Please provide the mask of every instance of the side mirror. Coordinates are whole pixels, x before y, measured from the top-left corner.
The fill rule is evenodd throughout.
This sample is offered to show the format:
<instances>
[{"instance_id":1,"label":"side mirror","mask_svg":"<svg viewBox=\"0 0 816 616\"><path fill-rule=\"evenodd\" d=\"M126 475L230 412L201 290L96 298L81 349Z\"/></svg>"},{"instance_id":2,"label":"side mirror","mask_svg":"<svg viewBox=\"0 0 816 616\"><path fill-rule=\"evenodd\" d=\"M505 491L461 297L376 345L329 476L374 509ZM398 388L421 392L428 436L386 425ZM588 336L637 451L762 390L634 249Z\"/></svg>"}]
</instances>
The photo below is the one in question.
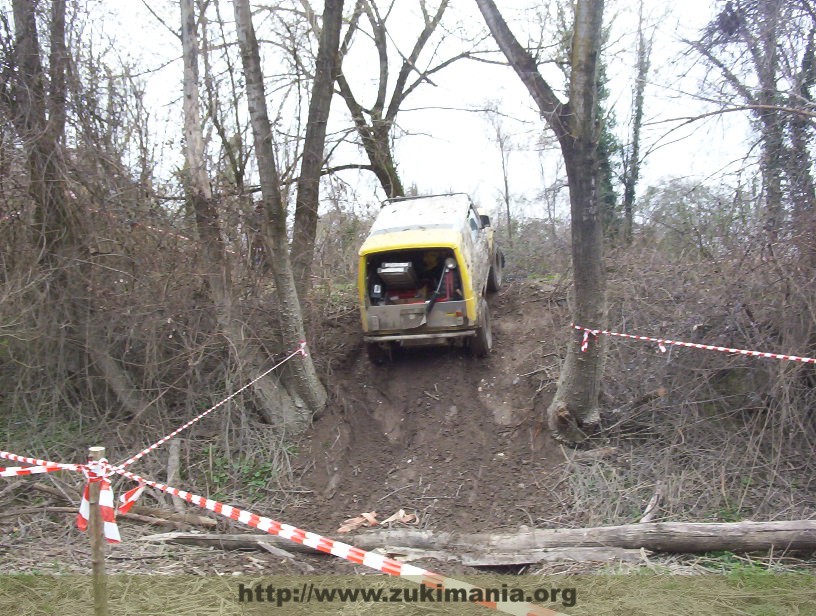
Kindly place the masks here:
<instances>
[{"instance_id":1,"label":"side mirror","mask_svg":"<svg viewBox=\"0 0 816 616\"><path fill-rule=\"evenodd\" d=\"M480 218L483 229L485 227L490 227L491 225L490 221L490 217L487 215L480 215Z\"/></svg>"}]
</instances>

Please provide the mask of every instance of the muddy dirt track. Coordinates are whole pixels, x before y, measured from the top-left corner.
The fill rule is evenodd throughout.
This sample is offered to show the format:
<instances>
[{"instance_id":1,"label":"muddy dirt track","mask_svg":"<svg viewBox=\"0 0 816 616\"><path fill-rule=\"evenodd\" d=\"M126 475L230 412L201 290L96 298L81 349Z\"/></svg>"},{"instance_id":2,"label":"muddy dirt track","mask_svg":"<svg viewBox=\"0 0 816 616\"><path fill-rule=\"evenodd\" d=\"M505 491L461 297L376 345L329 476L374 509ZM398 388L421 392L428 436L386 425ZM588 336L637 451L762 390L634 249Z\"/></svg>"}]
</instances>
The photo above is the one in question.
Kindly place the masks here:
<instances>
[{"instance_id":1,"label":"muddy dirt track","mask_svg":"<svg viewBox=\"0 0 816 616\"><path fill-rule=\"evenodd\" d=\"M550 471L564 458L544 427L544 412L553 392L558 358L544 354L554 350L549 336L554 322L547 310L547 290L512 282L490 301L493 320L494 352L486 359L474 359L462 348L432 347L399 351L391 363L376 367L368 362L361 344L349 341L349 350L334 373L334 401L305 438L295 466L305 488L313 490L313 497L291 512L298 525L320 532L334 533L342 519L375 510L380 520L401 509L417 514L419 527L473 532L544 524L554 507Z\"/></svg>"}]
</instances>

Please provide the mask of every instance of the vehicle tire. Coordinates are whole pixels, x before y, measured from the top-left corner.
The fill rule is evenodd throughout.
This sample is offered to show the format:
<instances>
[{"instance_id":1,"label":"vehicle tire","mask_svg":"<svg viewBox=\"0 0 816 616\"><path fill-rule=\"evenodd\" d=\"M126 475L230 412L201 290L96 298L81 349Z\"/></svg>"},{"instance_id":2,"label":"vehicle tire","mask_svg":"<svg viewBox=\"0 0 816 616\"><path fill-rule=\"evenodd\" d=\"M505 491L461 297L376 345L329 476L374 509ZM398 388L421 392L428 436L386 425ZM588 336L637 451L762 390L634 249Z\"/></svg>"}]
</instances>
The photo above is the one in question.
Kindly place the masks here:
<instances>
[{"instance_id":1,"label":"vehicle tire","mask_svg":"<svg viewBox=\"0 0 816 616\"><path fill-rule=\"evenodd\" d=\"M492 348L492 336L491 319L487 301L483 298L480 303L480 323L476 330L476 335L470 339L469 348L472 355L479 358L484 358L489 354Z\"/></svg>"},{"instance_id":2,"label":"vehicle tire","mask_svg":"<svg viewBox=\"0 0 816 616\"><path fill-rule=\"evenodd\" d=\"M503 277L504 256L501 252L497 250L495 256L493 264L491 266L488 274L487 287L488 292L493 293L499 291L502 285Z\"/></svg>"},{"instance_id":3,"label":"vehicle tire","mask_svg":"<svg viewBox=\"0 0 816 616\"><path fill-rule=\"evenodd\" d=\"M382 365L387 362L390 357L389 351L383 348L382 344L373 342L367 342L365 344L368 357L370 362L376 365Z\"/></svg>"}]
</instances>

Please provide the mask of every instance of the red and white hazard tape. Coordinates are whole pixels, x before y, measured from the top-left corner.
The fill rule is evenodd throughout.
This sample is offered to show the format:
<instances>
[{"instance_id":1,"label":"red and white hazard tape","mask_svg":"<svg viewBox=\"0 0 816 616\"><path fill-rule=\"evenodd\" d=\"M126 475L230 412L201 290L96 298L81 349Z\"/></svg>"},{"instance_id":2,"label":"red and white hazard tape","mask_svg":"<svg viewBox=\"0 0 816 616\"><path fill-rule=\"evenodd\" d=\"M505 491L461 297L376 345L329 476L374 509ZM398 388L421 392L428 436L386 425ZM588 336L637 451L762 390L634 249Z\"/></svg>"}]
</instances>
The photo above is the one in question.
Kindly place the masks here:
<instances>
[{"instance_id":1,"label":"red and white hazard tape","mask_svg":"<svg viewBox=\"0 0 816 616\"><path fill-rule=\"evenodd\" d=\"M0 477L11 476L26 476L34 474L66 470L83 473L87 480L83 492L77 519L77 525L80 530L85 531L88 525L90 506L89 499L90 483L100 482L99 506L103 522L103 530L105 538L111 543L117 543L121 541L120 535L115 522L114 497L108 478L111 474L110 467L106 460L96 461L89 461L87 465L69 464L59 463L22 456L8 452L0 451L0 458L31 464L34 466L0 468Z\"/></svg>"},{"instance_id":2,"label":"red and white hazard tape","mask_svg":"<svg viewBox=\"0 0 816 616\"><path fill-rule=\"evenodd\" d=\"M76 521L79 530L85 532L88 526L90 509L90 487L92 483L99 483L99 508L103 523L103 535L109 543L118 543L122 541L115 520L114 495L108 478L111 474L107 459L89 460L88 464L81 469L87 480L84 488Z\"/></svg>"},{"instance_id":3,"label":"red and white hazard tape","mask_svg":"<svg viewBox=\"0 0 816 616\"><path fill-rule=\"evenodd\" d=\"M25 476L35 474L46 473L65 470L65 469L59 466L46 466L17 467L8 467L4 468L0 467L0 477Z\"/></svg>"},{"instance_id":4,"label":"red and white hazard tape","mask_svg":"<svg viewBox=\"0 0 816 616\"><path fill-rule=\"evenodd\" d=\"M120 503L117 509L117 513L127 513L135 503L146 487L145 483L140 485L127 491L120 496Z\"/></svg>"},{"instance_id":5,"label":"red and white hazard tape","mask_svg":"<svg viewBox=\"0 0 816 616\"><path fill-rule=\"evenodd\" d=\"M0 458L32 465L40 467L46 467L63 470L78 471L80 470L81 465L73 464L59 463L35 458L27 457L4 451L0 451Z\"/></svg>"},{"instance_id":6,"label":"red and white hazard tape","mask_svg":"<svg viewBox=\"0 0 816 616\"><path fill-rule=\"evenodd\" d=\"M337 541L254 513L153 481L148 480L121 468L112 467L111 471L138 482L142 485L147 485L227 518L237 521L251 527L354 563L363 565L381 572L434 588L464 589L468 593L478 587L439 574ZM531 603L502 601L485 601L476 603L504 613L523 616L564 616L558 612Z\"/></svg>"},{"instance_id":7,"label":"red and white hazard tape","mask_svg":"<svg viewBox=\"0 0 816 616\"><path fill-rule=\"evenodd\" d=\"M584 332L581 347L582 353L588 349L590 335L597 337L600 334L656 343L662 352L666 352L666 346L679 346L698 349L709 350L754 357L785 360L816 364L816 358L798 356L733 348L665 339L636 335L626 334L612 331L587 328L573 323L572 328Z\"/></svg>"},{"instance_id":8,"label":"red and white hazard tape","mask_svg":"<svg viewBox=\"0 0 816 616\"><path fill-rule=\"evenodd\" d=\"M296 355L300 354L305 357L307 354L305 341L301 341L298 348L281 361L262 373L254 379L213 406L143 450L116 466L123 468L129 466L174 437L184 430L190 427L257 382L288 361Z\"/></svg>"}]
</instances>

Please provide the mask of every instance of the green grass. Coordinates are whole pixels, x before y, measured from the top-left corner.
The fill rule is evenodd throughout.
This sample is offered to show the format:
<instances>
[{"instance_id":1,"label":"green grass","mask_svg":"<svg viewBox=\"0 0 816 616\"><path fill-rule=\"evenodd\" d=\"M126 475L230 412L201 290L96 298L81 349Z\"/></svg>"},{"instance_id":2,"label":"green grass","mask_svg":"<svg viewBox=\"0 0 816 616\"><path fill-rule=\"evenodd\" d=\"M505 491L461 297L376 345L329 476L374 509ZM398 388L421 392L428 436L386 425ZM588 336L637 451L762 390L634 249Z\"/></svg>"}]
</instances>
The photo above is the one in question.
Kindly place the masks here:
<instances>
[{"instance_id":1,"label":"green grass","mask_svg":"<svg viewBox=\"0 0 816 616\"><path fill-rule=\"evenodd\" d=\"M561 594L537 603L558 613L603 616L673 615L720 616L731 614L746 616L816 616L816 576L803 573L776 573L760 568L748 567L736 569L725 575L594 575L572 576L489 576L469 577L466 581L485 588L523 589L526 594L543 589L551 595L554 588L561 589ZM377 575L276 577L216 576L153 576L116 575L108 578L110 614L114 615L159 614L165 615L312 614L491 614L496 612L477 605L439 602L387 604L361 601L354 603L289 603L280 607L264 602L238 602L239 586L271 585L277 588L299 588L310 582L325 588L415 588L409 580ZM14 575L0 577L0 611L9 614L55 614L69 616L91 613L94 607L90 576ZM575 588L574 602L563 602L563 589Z\"/></svg>"},{"instance_id":2,"label":"green grass","mask_svg":"<svg viewBox=\"0 0 816 616\"><path fill-rule=\"evenodd\" d=\"M260 459L241 456L229 459L211 447L208 451L209 464L206 476L210 493L213 498L220 500L228 498L231 490L245 491L252 499L271 482L279 477L279 472L274 463Z\"/></svg>"}]
</instances>

